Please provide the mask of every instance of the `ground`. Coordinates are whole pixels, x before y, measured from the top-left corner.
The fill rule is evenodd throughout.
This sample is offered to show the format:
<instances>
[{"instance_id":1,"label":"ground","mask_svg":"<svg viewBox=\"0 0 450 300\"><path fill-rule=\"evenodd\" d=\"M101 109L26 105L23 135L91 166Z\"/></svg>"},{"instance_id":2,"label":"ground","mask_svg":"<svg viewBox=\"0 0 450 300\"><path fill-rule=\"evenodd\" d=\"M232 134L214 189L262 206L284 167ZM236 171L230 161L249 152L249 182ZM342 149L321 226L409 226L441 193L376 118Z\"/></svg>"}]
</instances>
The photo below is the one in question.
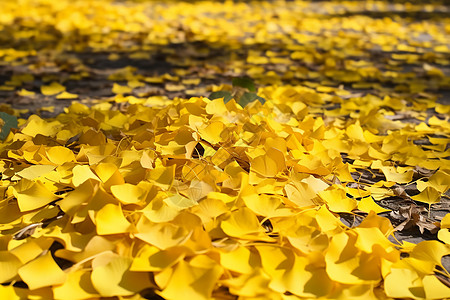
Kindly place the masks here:
<instances>
[{"instance_id":1,"label":"ground","mask_svg":"<svg viewBox=\"0 0 450 300\"><path fill-rule=\"evenodd\" d=\"M0 22L2 29L0 36L0 104L0 110L19 117L19 126L26 126L32 113L51 121L63 112L71 113L69 106L74 102L84 104L94 109L117 111L131 118L134 105L146 105L158 109L194 97L209 97L212 91L228 90L238 99L249 88L232 86L232 78L250 78L258 89L257 94L280 111L279 123L291 124L284 116L290 114L301 123L308 116L323 123L324 148L331 145L339 152L342 163L348 165L353 180L327 177L327 182L345 187L347 199L360 203L367 195L350 194L349 190L370 191L370 196L379 207L378 215L389 219L396 230L390 240L396 243L409 242L416 244L428 240L439 241L440 222L450 211L449 174L450 50L450 6L440 2L409 3L380 1L364 2L320 1L239 2L99 1L88 5L86 1L50 3L43 1L23 1L22 5L28 9L17 10L18 4L10 1ZM369 212L359 206L349 210L332 209L329 202L328 206L348 228L357 228ZM237 162L246 171L253 170L258 151ZM202 135L201 151L219 151L219 146ZM311 168L306 171L317 179L327 176ZM443 268L450 270L449 255L442 257ZM301 109L294 109L294 102L302 102L306 107L307 115ZM346 140L341 143L331 137L338 132ZM321 125L317 123L312 128L312 138ZM111 133L108 139L119 141L118 136ZM78 143L79 135L68 141ZM162 295L170 298L171 292L165 291ZM448 285L448 278L440 279ZM382 141L372 136L382 136Z\"/></svg>"}]
</instances>

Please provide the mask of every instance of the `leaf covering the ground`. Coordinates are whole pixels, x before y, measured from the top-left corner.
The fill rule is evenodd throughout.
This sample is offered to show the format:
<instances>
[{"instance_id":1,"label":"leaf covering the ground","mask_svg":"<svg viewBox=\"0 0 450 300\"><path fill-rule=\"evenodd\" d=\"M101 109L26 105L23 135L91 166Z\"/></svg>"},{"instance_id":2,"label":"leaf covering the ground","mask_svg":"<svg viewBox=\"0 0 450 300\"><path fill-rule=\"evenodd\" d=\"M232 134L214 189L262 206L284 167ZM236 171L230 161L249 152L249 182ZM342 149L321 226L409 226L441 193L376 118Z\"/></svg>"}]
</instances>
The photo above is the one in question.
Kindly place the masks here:
<instances>
[{"instance_id":1,"label":"leaf covering the ground","mask_svg":"<svg viewBox=\"0 0 450 300\"><path fill-rule=\"evenodd\" d=\"M448 85L448 42L449 22L413 22L407 18L370 18L358 15L361 3L315 6L303 1L265 3L261 6L230 1L193 3L23 0L19 10L13 0L3 4L0 39L5 46L0 51L2 66L25 66L28 73L8 75L0 91L23 101L78 99L52 119L34 114L14 124L12 117L20 113L0 105L2 123L0 200L0 299L95 299L111 297L133 299L161 297L165 299L387 299L396 298L431 299L450 298L449 273L442 262L450 253L450 224L449 213L439 222L428 215L447 195L450 179L448 105L437 102L433 92ZM88 50L90 55L108 53L107 65L122 61L144 63L160 51L177 67L172 74L143 74L132 66L119 67L112 73L101 71L80 58ZM435 239L415 244L397 241L393 233L416 227L435 235ZM77 85L90 85L98 75L107 76L108 84L92 85L88 91L108 98L91 100L92 108L81 103L88 98ZM422 12L421 4L392 4L397 12ZM203 61L222 49L231 57L228 63L218 60L213 65ZM161 89L169 95L208 95L170 99L158 93ZM374 1L377 11L390 11L390 4ZM219 84L226 74L229 84L206 85L213 79ZM424 8L439 11L447 8L436 4ZM391 209L386 203L391 199L402 203ZM318 18L326 13L334 14L335 18ZM201 43L215 45L206 51ZM176 47L185 47L178 57Z\"/></svg>"},{"instance_id":2,"label":"leaf covering the ground","mask_svg":"<svg viewBox=\"0 0 450 300\"><path fill-rule=\"evenodd\" d=\"M275 299L288 292L299 297L332 297L350 292L356 285L362 298L384 295L388 297L439 298L448 297L448 288L434 276L441 263L441 257L449 253L449 246L437 241L397 245L388 240L394 229L387 219L376 215L381 209L372 198L370 189L348 187L355 182L350 175L357 166L342 162L340 152L351 152L356 140L367 150L358 157L367 161L377 161L367 151L373 146L389 157L381 148L390 142L387 136L371 134L372 143L364 135L364 130L358 123L342 128L325 125L322 118L309 115L299 119L292 110L281 112L277 106L293 104L274 97L263 105L258 100L243 108L231 100L225 104L222 99L192 98L188 100L175 100L162 108L133 104L123 111L74 104L54 120L43 120L34 115L2 145L2 181L4 197L1 210L3 250L3 284L20 279L35 293L51 293L61 300L70 289L70 296L84 299L97 296L132 295L146 289L154 289L166 299L177 299L187 294L200 299L208 299L212 293L226 293L219 286L226 287L229 293L246 297L269 295ZM358 210L369 214L358 227L350 228L341 223L338 213ZM36 222L42 223L20 239L13 234ZM377 193L391 194L389 180L378 184ZM389 152L397 154L402 147L419 148L411 143L391 146ZM447 160L441 160L440 176L449 177ZM422 198L424 193L441 193L429 184L417 197ZM389 176L401 176L403 171L391 166ZM443 226L438 236L445 242L447 226ZM3 286L3 292L17 293L12 286ZM368 196L364 202L348 194ZM48 255L51 246L56 243L61 247ZM60 130L54 132L46 129L50 124Z\"/></svg>"}]
</instances>

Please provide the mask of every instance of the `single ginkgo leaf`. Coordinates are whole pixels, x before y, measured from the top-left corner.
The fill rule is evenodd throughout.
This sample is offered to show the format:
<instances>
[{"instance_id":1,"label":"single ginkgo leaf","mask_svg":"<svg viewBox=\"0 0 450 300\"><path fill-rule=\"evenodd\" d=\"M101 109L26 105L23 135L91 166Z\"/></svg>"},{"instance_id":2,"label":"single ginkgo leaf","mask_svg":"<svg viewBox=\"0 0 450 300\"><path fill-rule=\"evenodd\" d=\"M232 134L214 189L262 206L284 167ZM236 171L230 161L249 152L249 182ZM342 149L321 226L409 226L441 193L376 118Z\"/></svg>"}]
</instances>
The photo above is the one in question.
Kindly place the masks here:
<instances>
[{"instance_id":1,"label":"single ginkgo leaf","mask_svg":"<svg viewBox=\"0 0 450 300\"><path fill-rule=\"evenodd\" d=\"M202 128L199 129L199 132L202 138L203 139L212 144L216 144L220 143L223 139L221 135L225 128L225 126L222 122L216 121L218 122L210 122L206 127Z\"/></svg>"},{"instance_id":2,"label":"single ginkgo leaf","mask_svg":"<svg viewBox=\"0 0 450 300\"><path fill-rule=\"evenodd\" d=\"M267 101L265 99L257 95L256 94L256 93L245 92L239 99L238 104L242 106L243 107L247 106L248 104L253 102L257 100L262 104L263 104Z\"/></svg>"},{"instance_id":3,"label":"single ginkgo leaf","mask_svg":"<svg viewBox=\"0 0 450 300\"><path fill-rule=\"evenodd\" d=\"M428 186L421 192L418 195L412 196L411 195L411 199L421 202L431 204L439 202L441 197L441 193L434 188L430 186Z\"/></svg>"},{"instance_id":4,"label":"single ginkgo leaf","mask_svg":"<svg viewBox=\"0 0 450 300\"><path fill-rule=\"evenodd\" d=\"M419 276L414 270L406 268L392 268L390 272L386 277L384 283L384 287L387 297L400 298L425 299L426 297L421 278Z\"/></svg>"},{"instance_id":5,"label":"single ginkgo leaf","mask_svg":"<svg viewBox=\"0 0 450 300\"><path fill-rule=\"evenodd\" d=\"M197 201L194 200L190 198L184 197L178 194L173 194L175 195L170 196L163 200L168 206L174 208L178 210L181 210L189 208L193 206L198 205Z\"/></svg>"},{"instance_id":6,"label":"single ginkgo leaf","mask_svg":"<svg viewBox=\"0 0 450 300\"><path fill-rule=\"evenodd\" d=\"M330 245L325 255L326 267L327 273L330 278L335 281L347 284L359 284L379 282L382 278L381 271L376 262L379 260L376 256L369 254L360 252L356 245L356 235L349 233L343 232L333 236L331 240Z\"/></svg>"},{"instance_id":7,"label":"single ginkgo leaf","mask_svg":"<svg viewBox=\"0 0 450 300\"><path fill-rule=\"evenodd\" d=\"M56 98L57 99L77 99L79 96L77 94L71 93L64 91L63 92L57 95Z\"/></svg>"},{"instance_id":8,"label":"single ginkgo leaf","mask_svg":"<svg viewBox=\"0 0 450 300\"><path fill-rule=\"evenodd\" d=\"M232 92L226 91L215 91L217 92L213 92L207 97L211 100L222 98L223 98L223 102L226 103L230 101L233 97L231 93Z\"/></svg>"},{"instance_id":9,"label":"single ginkgo leaf","mask_svg":"<svg viewBox=\"0 0 450 300\"><path fill-rule=\"evenodd\" d=\"M423 280L422 280L424 287L426 297L424 298L429 299L448 299L450 296L450 290L449 286L440 281L435 274L431 275L428 275L424 276Z\"/></svg>"},{"instance_id":10,"label":"single ginkgo leaf","mask_svg":"<svg viewBox=\"0 0 450 300\"><path fill-rule=\"evenodd\" d=\"M54 165L32 165L16 173L16 175L20 176L20 177L28 179L28 180L32 180L44 175L54 170L57 167Z\"/></svg>"},{"instance_id":11,"label":"single ginkgo leaf","mask_svg":"<svg viewBox=\"0 0 450 300\"><path fill-rule=\"evenodd\" d=\"M8 251L0 251L0 268L2 271L0 274L0 283L5 283L13 279L17 274L18 270L22 265L21 261L12 253Z\"/></svg>"},{"instance_id":12,"label":"single ginkgo leaf","mask_svg":"<svg viewBox=\"0 0 450 300\"><path fill-rule=\"evenodd\" d=\"M174 269L173 273L167 285L160 293L161 296L167 299L179 299L186 298L202 300L211 299L212 292L218 280L222 273L222 268L210 258L206 258L209 262L210 266L206 265L200 266L193 266L192 261L189 263L183 260L178 263Z\"/></svg>"},{"instance_id":13,"label":"single ginkgo leaf","mask_svg":"<svg viewBox=\"0 0 450 300\"><path fill-rule=\"evenodd\" d=\"M232 79L232 85L238 87L246 88L247 89L251 92L256 92L256 88L254 83L251 78L245 77L236 77Z\"/></svg>"},{"instance_id":14,"label":"single ginkgo leaf","mask_svg":"<svg viewBox=\"0 0 450 300\"><path fill-rule=\"evenodd\" d=\"M94 174L94 173L88 165L77 165L73 168L72 172L73 174L72 181L73 185L77 187L78 186L82 184L87 180L89 179L93 179L99 181L101 181L100 180L97 175Z\"/></svg>"},{"instance_id":15,"label":"single ginkgo leaf","mask_svg":"<svg viewBox=\"0 0 450 300\"><path fill-rule=\"evenodd\" d=\"M399 183L406 183L411 182L414 173L413 170L408 170L404 172L399 172L397 168L391 167L380 167L381 170L385 176L387 181L389 181Z\"/></svg>"},{"instance_id":16,"label":"single ginkgo leaf","mask_svg":"<svg viewBox=\"0 0 450 300\"><path fill-rule=\"evenodd\" d=\"M173 247L166 250L161 250L156 247L149 245L144 245L133 260L130 271L149 272L161 271L174 265L184 258L185 252L182 247Z\"/></svg>"},{"instance_id":17,"label":"single ginkgo leaf","mask_svg":"<svg viewBox=\"0 0 450 300\"><path fill-rule=\"evenodd\" d=\"M258 220L256 216L250 209L244 207L231 213L228 219L222 221L221 226L222 230L227 234L234 237L241 238L249 238L249 236L254 236L265 231L260 225Z\"/></svg>"},{"instance_id":18,"label":"single ginkgo leaf","mask_svg":"<svg viewBox=\"0 0 450 300\"><path fill-rule=\"evenodd\" d=\"M132 227L128 220L124 217L123 212L120 205L116 205L111 203L108 203L97 212L95 216L95 221L98 235L102 235L115 234L128 232Z\"/></svg>"},{"instance_id":19,"label":"single ginkgo leaf","mask_svg":"<svg viewBox=\"0 0 450 300\"><path fill-rule=\"evenodd\" d=\"M374 201L372 197L363 197L359 202L358 200L357 206L359 210L369 213L371 211L373 211L378 214L379 213L390 211L389 209L386 209L380 206Z\"/></svg>"},{"instance_id":20,"label":"single ginkgo leaf","mask_svg":"<svg viewBox=\"0 0 450 300\"><path fill-rule=\"evenodd\" d=\"M329 189L318 193L320 197L328 206L330 211L337 212L345 212L349 213L357 207L357 203L355 199L347 197L345 191L342 189L334 188L336 189Z\"/></svg>"},{"instance_id":21,"label":"single ginkgo leaf","mask_svg":"<svg viewBox=\"0 0 450 300\"><path fill-rule=\"evenodd\" d=\"M143 200L146 194L145 190L138 186L127 183L124 184L111 186L111 191L114 196L121 202L124 204L128 204L137 203Z\"/></svg>"},{"instance_id":22,"label":"single ginkgo leaf","mask_svg":"<svg viewBox=\"0 0 450 300\"><path fill-rule=\"evenodd\" d=\"M61 285L56 286L53 288L54 298L62 300L85 299L93 298L99 296L97 291L92 284L91 279L91 272L84 270L76 270L67 274L67 280Z\"/></svg>"},{"instance_id":23,"label":"single ginkgo leaf","mask_svg":"<svg viewBox=\"0 0 450 300\"><path fill-rule=\"evenodd\" d=\"M0 287L0 298L3 299L16 300L20 300L21 298L16 292L16 288L11 285L3 286L2 284Z\"/></svg>"},{"instance_id":24,"label":"single ginkgo leaf","mask_svg":"<svg viewBox=\"0 0 450 300\"><path fill-rule=\"evenodd\" d=\"M41 93L44 95L49 96L57 94L62 92L66 90L66 88L62 85L57 82L53 82L49 85L47 85L41 86Z\"/></svg>"},{"instance_id":25,"label":"single ginkgo leaf","mask_svg":"<svg viewBox=\"0 0 450 300\"><path fill-rule=\"evenodd\" d=\"M260 267L260 263L258 255L254 251L250 251L247 247L239 246L238 248L232 251L228 252L220 252L220 262L223 267L229 270L240 273L244 273L248 274L252 273L255 268Z\"/></svg>"},{"instance_id":26,"label":"single ginkgo leaf","mask_svg":"<svg viewBox=\"0 0 450 300\"><path fill-rule=\"evenodd\" d=\"M20 96L34 96L36 93L32 91L29 91L25 89L22 89L16 93Z\"/></svg>"},{"instance_id":27,"label":"single ginkgo leaf","mask_svg":"<svg viewBox=\"0 0 450 300\"><path fill-rule=\"evenodd\" d=\"M51 192L41 181L30 181L23 178L17 185L13 187L13 193L17 199L17 201L20 211L28 211L36 209L41 207L59 198Z\"/></svg>"},{"instance_id":28,"label":"single ginkgo leaf","mask_svg":"<svg viewBox=\"0 0 450 300\"><path fill-rule=\"evenodd\" d=\"M54 260L49 250L47 253L26 264L18 270L18 273L21 278L28 286L29 290L34 290L43 287L63 284L67 278L67 274L63 271L59 267Z\"/></svg>"},{"instance_id":29,"label":"single ginkgo leaf","mask_svg":"<svg viewBox=\"0 0 450 300\"><path fill-rule=\"evenodd\" d=\"M120 256L117 255L111 259L108 263L93 268L91 276L92 284L101 296L106 297L123 296L132 295L151 286L150 278L146 272L133 272L129 270L133 258ZM97 257L93 263L93 266L96 260L100 261L101 257Z\"/></svg>"},{"instance_id":30,"label":"single ginkgo leaf","mask_svg":"<svg viewBox=\"0 0 450 300\"><path fill-rule=\"evenodd\" d=\"M286 165L285 158L283 154L280 150L273 148L269 148L265 155L261 155L252 160L251 165L251 170L261 175L268 177L273 177L277 175L284 170Z\"/></svg>"},{"instance_id":31,"label":"single ginkgo leaf","mask_svg":"<svg viewBox=\"0 0 450 300\"><path fill-rule=\"evenodd\" d=\"M68 148L61 146L54 146L47 150L47 158L53 163L57 165L61 165L65 163L66 162L75 161L75 154Z\"/></svg>"},{"instance_id":32,"label":"single ginkgo leaf","mask_svg":"<svg viewBox=\"0 0 450 300\"><path fill-rule=\"evenodd\" d=\"M215 98L211 98L211 94L209 99L213 100L207 104L205 109L208 114L213 114L220 115L225 114L228 110L226 106L225 107L226 100L225 102L225 96L223 101L220 99ZM219 92L214 92L217 93ZM221 98L223 97L218 97Z\"/></svg>"},{"instance_id":33,"label":"single ginkgo leaf","mask_svg":"<svg viewBox=\"0 0 450 300\"><path fill-rule=\"evenodd\" d=\"M173 224L169 223L154 223L149 221L145 218L141 218L136 226L139 233L135 234L136 237L142 240L163 250L175 246L183 244L190 236L191 233L183 227L177 226Z\"/></svg>"},{"instance_id":34,"label":"single ginkgo leaf","mask_svg":"<svg viewBox=\"0 0 450 300\"><path fill-rule=\"evenodd\" d=\"M114 83L112 88L112 92L115 94L124 94L131 93L133 89L128 86L123 86L116 83Z\"/></svg>"},{"instance_id":35,"label":"single ginkgo leaf","mask_svg":"<svg viewBox=\"0 0 450 300\"><path fill-rule=\"evenodd\" d=\"M149 180L156 185L160 186L161 188L169 190L168 189L172 186L174 179L176 165L171 165L173 166L165 167L157 167L153 169L149 170L148 177Z\"/></svg>"},{"instance_id":36,"label":"single ginkgo leaf","mask_svg":"<svg viewBox=\"0 0 450 300\"><path fill-rule=\"evenodd\" d=\"M17 117L4 112L0 112L0 130L1 128L0 134L0 138L1 140L5 140L7 136L8 136L12 128L17 128L18 126L18 122Z\"/></svg>"},{"instance_id":37,"label":"single ginkgo leaf","mask_svg":"<svg viewBox=\"0 0 450 300\"><path fill-rule=\"evenodd\" d=\"M249 274L242 274L242 275L223 280L224 285L228 286L231 293L235 295L239 295L243 297L261 297L261 295L265 295L262 297L269 297L274 300L280 293L275 293L269 286L271 281L271 277L261 268L256 268ZM274 297L270 297L273 292Z\"/></svg>"}]
</instances>

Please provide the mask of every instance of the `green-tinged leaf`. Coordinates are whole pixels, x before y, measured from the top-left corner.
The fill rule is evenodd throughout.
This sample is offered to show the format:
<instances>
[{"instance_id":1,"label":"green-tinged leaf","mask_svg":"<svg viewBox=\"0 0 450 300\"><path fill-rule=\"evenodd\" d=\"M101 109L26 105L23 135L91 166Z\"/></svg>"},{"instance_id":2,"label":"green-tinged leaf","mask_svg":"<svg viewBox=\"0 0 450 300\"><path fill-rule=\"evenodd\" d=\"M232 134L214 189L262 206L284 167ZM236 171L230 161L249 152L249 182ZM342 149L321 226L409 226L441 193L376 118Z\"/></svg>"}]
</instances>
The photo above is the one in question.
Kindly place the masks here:
<instances>
[{"instance_id":1,"label":"green-tinged leaf","mask_svg":"<svg viewBox=\"0 0 450 300\"><path fill-rule=\"evenodd\" d=\"M1 130L0 135L0 139L5 140L8 135L12 127L13 128L17 128L18 126L17 116L13 116L4 112L0 112L0 126Z\"/></svg>"},{"instance_id":2,"label":"green-tinged leaf","mask_svg":"<svg viewBox=\"0 0 450 300\"><path fill-rule=\"evenodd\" d=\"M242 87L247 89L251 92L256 92L256 88L254 83L250 78L246 77L239 77L237 78L233 78L232 81L232 85L235 86Z\"/></svg>"},{"instance_id":3,"label":"green-tinged leaf","mask_svg":"<svg viewBox=\"0 0 450 300\"><path fill-rule=\"evenodd\" d=\"M211 100L217 99L219 98L223 98L224 102L226 103L232 99L233 97L231 93L227 91L215 91L217 92L213 92L207 97Z\"/></svg>"},{"instance_id":4,"label":"green-tinged leaf","mask_svg":"<svg viewBox=\"0 0 450 300\"><path fill-rule=\"evenodd\" d=\"M260 101L262 105L263 104L264 104L266 100L264 98L260 97L254 93L245 92L239 100L238 103L243 107L256 100Z\"/></svg>"}]
</instances>

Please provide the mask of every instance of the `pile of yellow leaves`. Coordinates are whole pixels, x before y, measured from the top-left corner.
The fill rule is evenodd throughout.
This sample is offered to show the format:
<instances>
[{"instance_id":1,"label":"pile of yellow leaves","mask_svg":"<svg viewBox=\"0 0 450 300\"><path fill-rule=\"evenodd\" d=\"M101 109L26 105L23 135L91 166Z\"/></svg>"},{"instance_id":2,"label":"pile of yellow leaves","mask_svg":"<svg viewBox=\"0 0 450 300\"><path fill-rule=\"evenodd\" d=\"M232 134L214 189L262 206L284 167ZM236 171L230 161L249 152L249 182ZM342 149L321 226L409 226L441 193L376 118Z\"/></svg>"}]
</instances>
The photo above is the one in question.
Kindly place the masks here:
<instances>
[{"instance_id":1,"label":"pile of yellow leaves","mask_svg":"<svg viewBox=\"0 0 450 300\"><path fill-rule=\"evenodd\" d=\"M439 165L441 169L421 184L420 200L434 202L447 188L450 175L448 160L423 157L435 153L422 150L409 141L408 131L397 130L384 137L361 127L360 120L342 127L325 125L322 118L309 115L305 104L299 100L305 92L278 88L264 106L256 101L243 109L232 100L226 104L220 99L195 98L174 101L161 108L132 104L123 113L104 104L91 109L81 104L74 104L54 120L44 120L35 115L30 117L18 132L10 135L1 150L2 190L5 196L1 203L1 262L2 298L29 297L65 299L84 299L114 296L133 297L149 288L168 300L189 297L195 299L224 298L228 295L239 295L241 299L352 298L370 299L400 297L435 299L449 297L449 289L435 275L435 271L448 278L446 271L441 267L441 257L449 253L450 214L441 222L440 241L394 244L387 238L395 231L389 220L375 214L385 211L372 200L393 194L389 188L394 182L411 182L415 164L427 167ZM343 163L340 152L346 153L361 165L369 164L385 173L386 180L364 188L351 188L346 184L355 182L349 174L360 166ZM358 227L349 228L340 222L338 213L350 213L356 209L369 214ZM436 124L429 128L434 132L447 129L444 124ZM394 157L405 167L398 167L386 161ZM23 280L28 290L12 284ZM357 200L348 194L363 197Z\"/></svg>"},{"instance_id":2,"label":"pile of yellow leaves","mask_svg":"<svg viewBox=\"0 0 450 300\"><path fill-rule=\"evenodd\" d=\"M450 298L450 274L441 261L450 254L450 213L437 222L421 213L448 198L450 167L448 143L450 139L449 106L438 102L430 92L449 85L449 77L437 65L448 66L448 19L440 26L410 23L407 30L390 18L378 20L358 15L343 25L340 18L319 18L328 7L351 15L365 4L344 1L335 6L316 6L300 1L253 4L226 2L177 3L155 2L19 0L5 3L0 16L1 41L12 48L0 48L1 65L27 66L29 73L12 76L0 89L31 100L37 95L63 100L89 96L66 91L65 83L84 79L95 73L79 60L65 54L91 49L93 54L111 50L110 63L124 55L139 61L149 59L160 46L176 68L174 74L145 76L128 66L108 75L113 96L89 107L76 100L55 118L44 119L37 115L19 121L19 129L13 129L0 145L0 299L97 299L111 297L122 299L316 299L435 299ZM147 85L162 85L167 92L185 91L186 95L233 89L229 84L195 87L220 76L251 75L261 87L257 94L267 102L255 101L241 108L237 101L202 97L170 98L138 90ZM230 61L213 65L199 63L213 49L178 56L171 44L205 42L230 52ZM419 225L420 231L435 234L435 239L415 244L397 240L393 232ZM241 46L265 44L285 43L285 49L277 53L259 46L245 50L244 58L238 57ZM388 198L408 203L407 212L391 211L381 203ZM433 5L392 5L397 10L420 11L434 9ZM382 64L364 55L374 49L390 55ZM403 71L401 64L421 64L418 74ZM393 225L387 214L404 214L407 219ZM370 94L343 89L342 82L356 89L372 89ZM380 12L391 7L384 2L370 1ZM65 76L41 75L54 68ZM404 192L407 186L414 186L415 195ZM433 34L432 41L422 39L426 32ZM343 221L350 216L355 219L354 225ZM393 84L395 92L381 84ZM311 34L297 33L306 28ZM42 79L37 89L35 79ZM10 114L17 113L2 106Z\"/></svg>"}]
</instances>

